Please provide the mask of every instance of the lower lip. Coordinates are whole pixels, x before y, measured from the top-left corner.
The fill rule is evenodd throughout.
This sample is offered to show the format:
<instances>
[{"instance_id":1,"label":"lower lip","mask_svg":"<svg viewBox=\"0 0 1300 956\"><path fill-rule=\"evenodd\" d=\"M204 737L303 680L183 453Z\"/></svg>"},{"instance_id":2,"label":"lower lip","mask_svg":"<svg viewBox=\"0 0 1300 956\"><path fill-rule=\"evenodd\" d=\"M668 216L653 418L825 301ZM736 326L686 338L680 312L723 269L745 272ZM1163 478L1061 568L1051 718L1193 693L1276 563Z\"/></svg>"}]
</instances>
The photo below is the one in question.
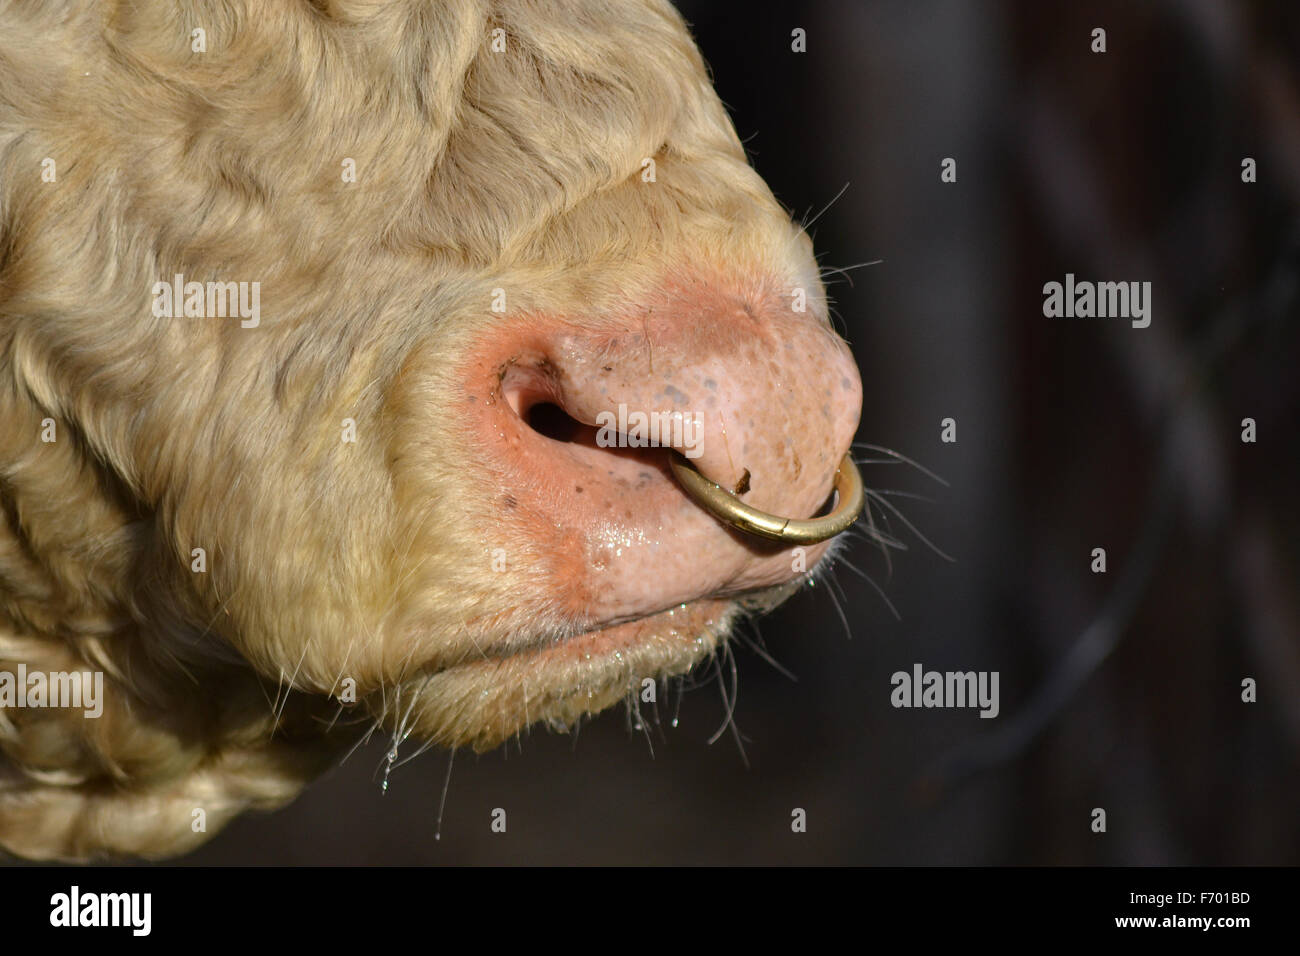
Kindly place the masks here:
<instances>
[{"instance_id":1,"label":"lower lip","mask_svg":"<svg viewBox=\"0 0 1300 956\"><path fill-rule=\"evenodd\" d=\"M574 726L584 717L595 714L641 690L644 681L683 675L717 648L724 638L737 606L731 601L704 598L642 619L585 633L542 647L527 647L507 655L474 658L437 671L413 682L411 700L416 722L427 719L429 736L448 746L469 746L479 753L497 746L540 720L556 730Z\"/></svg>"}]
</instances>

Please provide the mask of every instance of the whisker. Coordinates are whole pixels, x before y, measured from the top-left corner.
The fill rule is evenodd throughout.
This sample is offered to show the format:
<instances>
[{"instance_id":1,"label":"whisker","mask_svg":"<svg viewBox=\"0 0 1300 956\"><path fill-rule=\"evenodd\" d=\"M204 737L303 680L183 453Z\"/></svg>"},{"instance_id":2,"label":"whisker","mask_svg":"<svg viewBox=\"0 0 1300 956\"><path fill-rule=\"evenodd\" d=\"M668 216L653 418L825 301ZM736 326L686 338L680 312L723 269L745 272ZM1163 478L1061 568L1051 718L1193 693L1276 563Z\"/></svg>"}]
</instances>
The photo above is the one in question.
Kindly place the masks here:
<instances>
[{"instance_id":1,"label":"whisker","mask_svg":"<svg viewBox=\"0 0 1300 956\"><path fill-rule=\"evenodd\" d=\"M449 754L447 772L445 779L440 801L436 823L435 834L435 841L439 841L441 834L441 825L446 802L449 789L456 748L452 747Z\"/></svg>"},{"instance_id":2,"label":"whisker","mask_svg":"<svg viewBox=\"0 0 1300 956\"><path fill-rule=\"evenodd\" d=\"M857 540L874 545L879 545L885 548L904 552L910 550L905 542L895 537L889 532L874 525L868 517L865 509L863 516L846 534ZM860 523L864 521L868 522L865 526ZM868 504L874 503L868 499Z\"/></svg>"},{"instance_id":3,"label":"whisker","mask_svg":"<svg viewBox=\"0 0 1300 956\"><path fill-rule=\"evenodd\" d=\"M842 197L849 187L850 183L846 182L836 195L810 220L801 223L801 229L806 231L814 224Z\"/></svg>"},{"instance_id":4,"label":"whisker","mask_svg":"<svg viewBox=\"0 0 1300 956\"><path fill-rule=\"evenodd\" d=\"M888 575L892 578L893 569L892 564L892 558L889 551L888 542L894 542L897 550L907 550L905 544L893 536L891 527L887 535L876 527L872 505L872 499L867 496L866 501L865 515L870 532L870 537L879 543L882 555L885 560ZM882 510L882 518L887 521L887 516Z\"/></svg>"},{"instance_id":5,"label":"whisker","mask_svg":"<svg viewBox=\"0 0 1300 956\"><path fill-rule=\"evenodd\" d=\"M932 497L913 492L903 490L872 488L873 494L888 496L906 498L933 504L936 500Z\"/></svg>"},{"instance_id":6,"label":"whisker","mask_svg":"<svg viewBox=\"0 0 1300 956\"><path fill-rule=\"evenodd\" d=\"M835 592L829 584L833 583L835 587L839 587L838 582L835 578L833 571L831 571L823 578L829 583L825 591L830 597L832 602L843 625L847 639L852 640L851 628L839 600L836 595Z\"/></svg>"},{"instance_id":7,"label":"whisker","mask_svg":"<svg viewBox=\"0 0 1300 956\"><path fill-rule=\"evenodd\" d=\"M358 740L339 761L340 766L348 760L358 748L368 742L376 730L380 728L380 719L372 719L370 722L370 728Z\"/></svg>"},{"instance_id":8,"label":"whisker","mask_svg":"<svg viewBox=\"0 0 1300 956\"><path fill-rule=\"evenodd\" d=\"M868 262L864 262L844 267L819 267L819 274L824 283L826 276L834 274L841 274L852 288L854 288L852 277L848 274L850 270L871 266L883 263L884 259L879 259Z\"/></svg>"},{"instance_id":9,"label":"whisker","mask_svg":"<svg viewBox=\"0 0 1300 956\"><path fill-rule=\"evenodd\" d=\"M725 676L722 671L721 662L716 655L714 659L718 678L719 691L724 703L725 717L723 724L708 741L710 745L714 744L726 730L730 729L737 746L743 765L748 769L750 765L744 747L742 737L734 718L735 705L738 689L738 669L729 645L724 643L721 647L721 654L727 658L732 679L732 693L728 694L726 686Z\"/></svg>"},{"instance_id":10,"label":"whisker","mask_svg":"<svg viewBox=\"0 0 1300 956\"><path fill-rule=\"evenodd\" d=\"M871 451L886 455L901 462L912 466L927 476L944 486L948 487L949 483L944 479L907 456L886 447L868 443L853 443L853 448L864 448Z\"/></svg>"},{"instance_id":11,"label":"whisker","mask_svg":"<svg viewBox=\"0 0 1300 956\"><path fill-rule=\"evenodd\" d=\"M738 631L737 636L756 654L778 672L793 682L798 682L797 676L778 662L756 638Z\"/></svg>"},{"instance_id":12,"label":"whisker","mask_svg":"<svg viewBox=\"0 0 1300 956\"><path fill-rule=\"evenodd\" d=\"M866 573L845 559L841 558L839 563L853 571L861 577L875 590L897 621L902 622L902 617L894 605L889 599L883 589Z\"/></svg>"},{"instance_id":13,"label":"whisker","mask_svg":"<svg viewBox=\"0 0 1300 956\"><path fill-rule=\"evenodd\" d=\"M955 559L945 553L924 536L888 499L877 496L872 490L866 490L867 496L894 514L916 537L930 548L936 554L947 561L955 563Z\"/></svg>"}]
</instances>

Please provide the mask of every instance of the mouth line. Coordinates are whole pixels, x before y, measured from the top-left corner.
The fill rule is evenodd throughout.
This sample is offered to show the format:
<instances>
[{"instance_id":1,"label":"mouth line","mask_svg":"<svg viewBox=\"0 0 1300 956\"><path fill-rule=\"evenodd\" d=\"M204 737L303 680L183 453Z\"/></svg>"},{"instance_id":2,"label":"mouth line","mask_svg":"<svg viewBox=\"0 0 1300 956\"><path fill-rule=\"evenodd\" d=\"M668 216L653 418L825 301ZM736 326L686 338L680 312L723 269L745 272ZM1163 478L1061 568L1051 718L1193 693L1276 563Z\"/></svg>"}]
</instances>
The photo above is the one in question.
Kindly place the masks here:
<instances>
[{"instance_id":1,"label":"mouth line","mask_svg":"<svg viewBox=\"0 0 1300 956\"><path fill-rule=\"evenodd\" d=\"M614 638L619 641L628 635L636 634L628 643L652 642L665 636L680 626L677 622L697 616L712 619L730 616L735 613L763 612L782 602L803 584L802 577L784 583L753 588L732 594L704 595L648 613L601 621L568 633L538 638L513 646L498 644L475 648L477 652L438 669L445 672L463 666L503 663L538 655L563 654L566 648L586 644L596 645L604 638Z\"/></svg>"},{"instance_id":2,"label":"mouth line","mask_svg":"<svg viewBox=\"0 0 1300 956\"><path fill-rule=\"evenodd\" d=\"M477 647L475 653L438 669L444 671L466 665L504 662L532 655L561 651L567 646L582 642L591 642L616 632L637 630L642 637L651 640L655 638L658 627L665 624L669 630L675 617L686 617L700 610L716 610L736 603L745 596L702 596L644 614L626 616L579 626L575 630L532 639L516 645L499 644ZM755 589L759 592L771 589Z\"/></svg>"}]
</instances>

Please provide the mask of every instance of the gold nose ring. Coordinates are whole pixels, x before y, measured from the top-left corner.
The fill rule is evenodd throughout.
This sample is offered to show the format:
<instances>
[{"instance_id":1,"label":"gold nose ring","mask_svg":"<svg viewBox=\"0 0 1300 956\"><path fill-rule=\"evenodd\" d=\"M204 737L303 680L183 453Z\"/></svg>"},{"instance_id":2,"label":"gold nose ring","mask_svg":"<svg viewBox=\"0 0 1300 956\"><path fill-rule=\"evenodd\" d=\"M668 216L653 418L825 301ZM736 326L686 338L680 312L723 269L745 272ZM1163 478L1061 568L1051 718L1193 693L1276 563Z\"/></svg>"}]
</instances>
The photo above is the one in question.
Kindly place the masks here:
<instances>
[{"instance_id":1,"label":"gold nose ring","mask_svg":"<svg viewBox=\"0 0 1300 956\"><path fill-rule=\"evenodd\" d=\"M863 511L865 496L861 477L850 455L846 454L838 467L834 484L837 500L831 512L819 518L801 519L782 517L764 512L747 505L734 495L701 474L683 457L674 453L670 458L673 474L689 496L705 510L726 524L751 534L788 544L810 544L827 540L851 527Z\"/></svg>"}]
</instances>

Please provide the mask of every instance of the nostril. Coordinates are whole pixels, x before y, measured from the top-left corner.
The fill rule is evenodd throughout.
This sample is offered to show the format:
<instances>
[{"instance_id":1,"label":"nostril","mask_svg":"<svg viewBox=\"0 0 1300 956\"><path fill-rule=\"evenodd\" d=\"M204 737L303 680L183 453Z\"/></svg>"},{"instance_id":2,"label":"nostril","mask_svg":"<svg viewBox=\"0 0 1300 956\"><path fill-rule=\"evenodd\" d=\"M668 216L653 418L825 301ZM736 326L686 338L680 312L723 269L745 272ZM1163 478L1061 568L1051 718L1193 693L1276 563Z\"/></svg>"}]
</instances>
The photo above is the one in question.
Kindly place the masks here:
<instances>
[{"instance_id":1,"label":"nostril","mask_svg":"<svg viewBox=\"0 0 1300 956\"><path fill-rule=\"evenodd\" d=\"M558 405L548 402L539 402L527 410L523 418L530 428L543 436L558 442L573 442L577 440L584 427L569 415Z\"/></svg>"},{"instance_id":2,"label":"nostril","mask_svg":"<svg viewBox=\"0 0 1300 956\"><path fill-rule=\"evenodd\" d=\"M606 430L573 417L556 399L555 392L527 386L508 389L506 394L510 405L520 420L534 433L548 440L565 445L586 464L608 467L610 457L642 465L651 464L669 479L667 459L662 449L654 445L643 447L636 443L629 444L627 436L619 432L609 435Z\"/></svg>"},{"instance_id":3,"label":"nostril","mask_svg":"<svg viewBox=\"0 0 1300 956\"><path fill-rule=\"evenodd\" d=\"M515 415L535 434L555 442L570 445L597 446L597 429L576 418L560 404L559 390L548 362L541 361L536 364L511 363L501 374L500 388L502 396Z\"/></svg>"}]
</instances>

